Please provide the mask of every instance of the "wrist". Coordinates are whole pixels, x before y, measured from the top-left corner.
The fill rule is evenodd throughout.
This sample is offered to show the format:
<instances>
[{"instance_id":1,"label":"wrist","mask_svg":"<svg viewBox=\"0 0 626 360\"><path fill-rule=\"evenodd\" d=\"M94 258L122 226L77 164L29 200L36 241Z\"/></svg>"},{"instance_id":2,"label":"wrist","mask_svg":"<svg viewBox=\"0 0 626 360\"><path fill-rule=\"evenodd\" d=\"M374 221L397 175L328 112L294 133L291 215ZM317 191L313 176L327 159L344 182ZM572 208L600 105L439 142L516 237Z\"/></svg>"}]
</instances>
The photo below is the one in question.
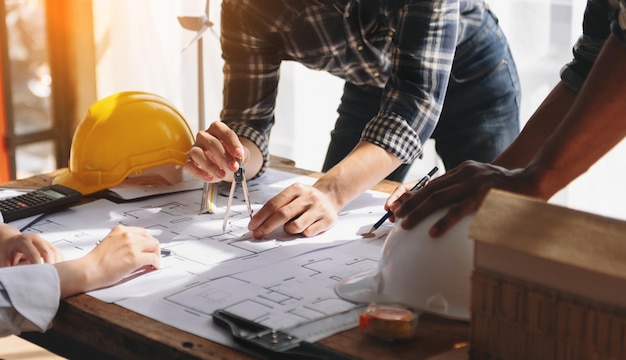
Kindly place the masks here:
<instances>
[{"instance_id":1,"label":"wrist","mask_svg":"<svg viewBox=\"0 0 626 360\"><path fill-rule=\"evenodd\" d=\"M320 178L314 183L313 187L324 194L329 202L334 208L337 214L350 200L346 198L346 191L350 190L343 191L338 181L332 179L325 175Z\"/></svg>"},{"instance_id":2,"label":"wrist","mask_svg":"<svg viewBox=\"0 0 626 360\"><path fill-rule=\"evenodd\" d=\"M54 264L59 277L61 298L64 298L91 290L93 287L88 285L93 283L90 273L91 273L89 263L85 261L85 257L82 258L62 262Z\"/></svg>"},{"instance_id":3,"label":"wrist","mask_svg":"<svg viewBox=\"0 0 626 360\"><path fill-rule=\"evenodd\" d=\"M547 202L559 189L552 180L559 176L555 171L542 169L531 164L522 171L523 182L525 185L527 195L541 199Z\"/></svg>"}]
</instances>

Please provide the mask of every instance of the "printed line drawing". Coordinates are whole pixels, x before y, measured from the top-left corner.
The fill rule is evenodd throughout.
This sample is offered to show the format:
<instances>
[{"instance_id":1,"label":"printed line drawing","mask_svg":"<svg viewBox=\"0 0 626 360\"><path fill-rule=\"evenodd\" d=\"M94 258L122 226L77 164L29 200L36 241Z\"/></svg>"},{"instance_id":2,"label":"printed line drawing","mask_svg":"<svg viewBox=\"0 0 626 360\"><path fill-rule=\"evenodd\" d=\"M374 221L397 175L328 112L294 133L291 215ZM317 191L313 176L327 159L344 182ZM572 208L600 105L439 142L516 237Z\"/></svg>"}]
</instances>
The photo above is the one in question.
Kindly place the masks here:
<instances>
[{"instance_id":1,"label":"printed line drawing","mask_svg":"<svg viewBox=\"0 0 626 360\"><path fill-rule=\"evenodd\" d=\"M360 231L371 226L380 216L388 194L369 191L349 205L342 213L340 225L312 238L287 234L280 228L262 240L253 239L247 228L249 218L243 201L233 202L228 230L222 231L225 197L217 196L217 211L212 214L197 214L202 191L194 190L117 204L103 198L50 216L28 229L54 243L68 259L79 257L91 250L115 225L120 224L144 227L157 238L170 255L162 257L160 269L129 279L109 288L92 291L88 295L113 303L183 330L232 347L232 339L211 322L210 313L219 308L226 308L232 312L274 328L281 329L357 307L334 293L334 285L344 277L377 267L385 237L391 226L382 226L374 238L363 238ZM299 176L270 169L263 176L248 183L253 210L257 211L264 202L295 181L310 185L316 180L310 177Z\"/></svg>"}]
</instances>

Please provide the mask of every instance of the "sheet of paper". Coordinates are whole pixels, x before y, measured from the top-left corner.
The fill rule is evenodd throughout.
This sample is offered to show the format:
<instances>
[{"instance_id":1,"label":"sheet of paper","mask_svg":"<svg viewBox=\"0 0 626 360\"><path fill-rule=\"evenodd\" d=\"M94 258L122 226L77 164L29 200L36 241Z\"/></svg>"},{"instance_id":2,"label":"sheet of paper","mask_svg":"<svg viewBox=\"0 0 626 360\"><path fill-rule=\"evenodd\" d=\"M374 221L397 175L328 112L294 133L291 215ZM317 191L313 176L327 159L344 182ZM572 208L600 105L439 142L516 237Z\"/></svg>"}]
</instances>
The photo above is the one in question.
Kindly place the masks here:
<instances>
[{"instance_id":1,"label":"sheet of paper","mask_svg":"<svg viewBox=\"0 0 626 360\"><path fill-rule=\"evenodd\" d=\"M201 189L203 185L201 181L188 175L182 177L182 181L172 184L168 182L164 178L156 175L146 176L130 178L118 185L107 190L114 196L124 200L128 200L137 199L150 196L174 193L185 191Z\"/></svg>"},{"instance_id":2,"label":"sheet of paper","mask_svg":"<svg viewBox=\"0 0 626 360\"><path fill-rule=\"evenodd\" d=\"M35 190L33 189L28 189L24 190L18 189L6 189L0 188L0 200L3 200L17 196L22 195L30 191Z\"/></svg>"},{"instance_id":3,"label":"sheet of paper","mask_svg":"<svg viewBox=\"0 0 626 360\"><path fill-rule=\"evenodd\" d=\"M361 236L384 213L383 206L388 194L372 191L365 193L342 211L335 227L320 235L309 238L286 234L280 229L261 240L254 240L246 228L249 219L240 189L236 192L226 232L221 231L228 186L223 186L217 200L218 209L212 214L198 214L200 203L200 190L149 198L136 202L118 204L102 199L49 216L27 230L37 232L57 246L68 259L85 255L117 224L143 226L160 240L162 248L170 250L171 255L163 258L160 270L132 277L110 288L89 292L96 298L116 304L199 336L228 345L234 346L228 333L212 322L211 314L215 309L224 308L274 328L281 329L350 309L357 306L341 299L334 292L334 285L345 276L376 268L385 236L391 226L383 226L372 239ZM313 184L313 178L272 170L248 184L253 210L258 210L267 200L294 182ZM329 328L327 335L340 330Z\"/></svg>"}]
</instances>

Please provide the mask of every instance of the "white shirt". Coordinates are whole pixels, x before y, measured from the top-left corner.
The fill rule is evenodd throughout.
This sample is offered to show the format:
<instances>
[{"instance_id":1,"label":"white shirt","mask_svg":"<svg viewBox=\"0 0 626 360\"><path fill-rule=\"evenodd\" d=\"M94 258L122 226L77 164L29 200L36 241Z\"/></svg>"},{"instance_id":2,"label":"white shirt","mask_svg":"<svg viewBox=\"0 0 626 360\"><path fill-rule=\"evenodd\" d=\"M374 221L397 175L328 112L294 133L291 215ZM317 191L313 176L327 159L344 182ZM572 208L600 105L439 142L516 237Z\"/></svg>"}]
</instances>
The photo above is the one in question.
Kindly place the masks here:
<instances>
[{"instance_id":1,"label":"white shirt","mask_svg":"<svg viewBox=\"0 0 626 360\"><path fill-rule=\"evenodd\" d=\"M49 328L58 309L60 301L60 281L55 267L50 264L39 264L35 265L22 265L0 268L0 337L20 333L24 331L38 331L43 332Z\"/></svg>"}]
</instances>

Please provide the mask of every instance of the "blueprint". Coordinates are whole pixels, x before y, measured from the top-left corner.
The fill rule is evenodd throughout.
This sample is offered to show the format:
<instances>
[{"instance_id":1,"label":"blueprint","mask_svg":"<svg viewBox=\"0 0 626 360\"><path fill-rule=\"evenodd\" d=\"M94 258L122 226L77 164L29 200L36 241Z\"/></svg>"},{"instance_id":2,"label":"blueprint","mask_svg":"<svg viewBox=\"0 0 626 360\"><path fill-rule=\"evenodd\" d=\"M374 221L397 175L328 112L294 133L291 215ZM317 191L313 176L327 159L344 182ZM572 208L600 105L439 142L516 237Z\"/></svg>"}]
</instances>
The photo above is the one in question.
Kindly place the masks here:
<instances>
[{"instance_id":1,"label":"blueprint","mask_svg":"<svg viewBox=\"0 0 626 360\"><path fill-rule=\"evenodd\" d=\"M338 223L324 234L309 238L287 234L280 228L262 240L254 240L246 228L249 218L240 187L237 188L226 230L221 230L229 184L220 189L215 213L199 214L201 191L194 190L118 204L101 199L46 217L25 231L37 233L57 246L68 260L85 255L117 224L145 227L170 253L162 259L160 269L137 276L131 276L114 286L90 292L91 296L110 302L191 333L233 347L229 334L212 322L211 312L221 308L276 329L283 329L346 311L358 306L338 297L334 290L336 283L346 276L377 268L384 240L391 226L388 222L378 230L375 237L362 236L384 214L383 205L389 194L369 190L340 212ZM262 177L248 182L249 195L254 211L287 186L295 182L311 185L315 179L269 169ZM339 327L326 329L323 337L346 328Z\"/></svg>"}]
</instances>

